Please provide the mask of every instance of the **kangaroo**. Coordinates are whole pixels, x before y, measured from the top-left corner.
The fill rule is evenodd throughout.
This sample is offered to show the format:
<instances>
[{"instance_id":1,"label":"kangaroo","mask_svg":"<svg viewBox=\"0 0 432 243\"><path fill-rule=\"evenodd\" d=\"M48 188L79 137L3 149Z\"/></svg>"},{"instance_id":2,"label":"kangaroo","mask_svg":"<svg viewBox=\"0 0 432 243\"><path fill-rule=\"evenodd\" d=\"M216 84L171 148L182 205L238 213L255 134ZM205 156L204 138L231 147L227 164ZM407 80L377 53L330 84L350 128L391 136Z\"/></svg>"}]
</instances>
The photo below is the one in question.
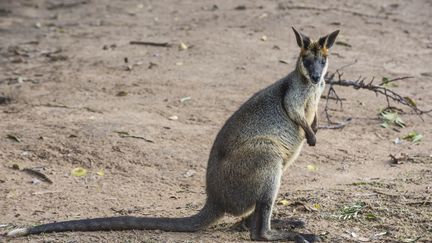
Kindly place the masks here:
<instances>
[{"instance_id":1,"label":"kangaroo","mask_svg":"<svg viewBox=\"0 0 432 243\"><path fill-rule=\"evenodd\" d=\"M51 223L27 228L14 229L5 235L10 237L53 232L74 231L140 230L157 230L183 232L194 232L205 228L214 223L226 213L244 217L248 223L251 239L258 241L288 240L302 243L319 241L319 237L312 234L304 234L293 232L272 230L271 225L272 210L280 187L282 173L298 156L305 140L310 147L316 145L317 117L317 109L319 100L325 85L324 77L328 66L328 50L332 47L339 32L338 30L315 41L293 28L297 44L301 48L295 70L280 80L255 94L236 111L226 122L216 137L210 153L206 175L206 185L207 199L202 209L196 215L180 218L162 218L126 216L77 220Z\"/></svg>"}]
</instances>

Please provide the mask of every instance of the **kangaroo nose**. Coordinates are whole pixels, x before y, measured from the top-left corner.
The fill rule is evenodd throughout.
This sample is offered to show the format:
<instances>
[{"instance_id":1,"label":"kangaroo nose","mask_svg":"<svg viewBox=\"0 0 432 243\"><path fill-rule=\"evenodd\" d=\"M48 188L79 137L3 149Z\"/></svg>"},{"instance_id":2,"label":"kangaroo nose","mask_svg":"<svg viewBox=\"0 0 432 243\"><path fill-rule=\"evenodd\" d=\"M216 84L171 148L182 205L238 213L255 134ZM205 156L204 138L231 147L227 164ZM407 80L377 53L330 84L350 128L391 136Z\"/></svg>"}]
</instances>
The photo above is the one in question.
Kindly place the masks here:
<instances>
[{"instance_id":1,"label":"kangaroo nose","mask_svg":"<svg viewBox=\"0 0 432 243\"><path fill-rule=\"evenodd\" d=\"M314 73L316 74L311 74L310 76L312 80L314 83L318 83L320 79L320 74Z\"/></svg>"}]
</instances>

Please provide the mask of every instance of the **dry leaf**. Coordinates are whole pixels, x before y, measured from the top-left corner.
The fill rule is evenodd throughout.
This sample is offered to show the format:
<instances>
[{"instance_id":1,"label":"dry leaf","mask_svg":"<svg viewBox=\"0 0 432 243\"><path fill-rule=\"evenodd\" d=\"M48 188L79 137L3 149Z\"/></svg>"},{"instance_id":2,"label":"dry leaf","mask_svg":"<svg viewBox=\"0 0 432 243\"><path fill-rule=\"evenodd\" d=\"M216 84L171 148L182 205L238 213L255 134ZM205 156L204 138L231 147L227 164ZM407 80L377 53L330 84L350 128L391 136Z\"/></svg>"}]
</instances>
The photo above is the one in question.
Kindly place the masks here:
<instances>
[{"instance_id":1,"label":"dry leaf","mask_svg":"<svg viewBox=\"0 0 432 243\"><path fill-rule=\"evenodd\" d=\"M310 164L308 166L307 164L307 169L312 172L314 172L318 170L316 166L317 165Z\"/></svg>"},{"instance_id":2,"label":"dry leaf","mask_svg":"<svg viewBox=\"0 0 432 243\"><path fill-rule=\"evenodd\" d=\"M120 91L115 95L119 97L123 96L127 96L129 94L125 91Z\"/></svg>"},{"instance_id":3,"label":"dry leaf","mask_svg":"<svg viewBox=\"0 0 432 243\"><path fill-rule=\"evenodd\" d=\"M412 141L410 142L417 143L419 142L423 139L423 135L419 133L415 132L417 131L411 131L413 132L409 132L406 136L403 137L404 140Z\"/></svg>"},{"instance_id":4,"label":"dry leaf","mask_svg":"<svg viewBox=\"0 0 432 243\"><path fill-rule=\"evenodd\" d=\"M281 200L276 204L281 205L285 206L290 204L290 200L289 202L287 199L283 199Z\"/></svg>"},{"instance_id":5,"label":"dry leaf","mask_svg":"<svg viewBox=\"0 0 432 243\"><path fill-rule=\"evenodd\" d=\"M81 177L86 175L87 174L87 170L86 169L81 167L76 167L78 168L74 168L71 172L71 175L78 177Z\"/></svg>"},{"instance_id":6,"label":"dry leaf","mask_svg":"<svg viewBox=\"0 0 432 243\"><path fill-rule=\"evenodd\" d=\"M192 98L188 96L186 97L182 97L180 100L181 103L185 103L184 102L192 99Z\"/></svg>"},{"instance_id":7,"label":"dry leaf","mask_svg":"<svg viewBox=\"0 0 432 243\"><path fill-rule=\"evenodd\" d=\"M18 136L10 134L7 134L7 138L11 139L19 143L20 141L21 143L21 140Z\"/></svg>"},{"instance_id":8,"label":"dry leaf","mask_svg":"<svg viewBox=\"0 0 432 243\"><path fill-rule=\"evenodd\" d=\"M403 97L407 102L408 103L413 106L416 107L417 105L414 99L410 98L412 97L404 96L406 97Z\"/></svg>"},{"instance_id":9,"label":"dry leaf","mask_svg":"<svg viewBox=\"0 0 432 243\"><path fill-rule=\"evenodd\" d=\"M181 42L179 45L179 50L187 50L189 48L185 43Z\"/></svg>"}]
</instances>

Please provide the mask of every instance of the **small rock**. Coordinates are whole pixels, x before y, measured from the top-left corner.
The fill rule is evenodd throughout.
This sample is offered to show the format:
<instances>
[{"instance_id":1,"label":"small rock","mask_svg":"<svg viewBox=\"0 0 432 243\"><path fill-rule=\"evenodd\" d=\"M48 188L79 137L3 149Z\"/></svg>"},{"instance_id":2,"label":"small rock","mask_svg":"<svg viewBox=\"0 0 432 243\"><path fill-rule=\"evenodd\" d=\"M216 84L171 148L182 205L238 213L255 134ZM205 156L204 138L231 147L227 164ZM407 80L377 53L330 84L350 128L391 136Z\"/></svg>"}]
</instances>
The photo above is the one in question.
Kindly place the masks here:
<instances>
[{"instance_id":1,"label":"small rock","mask_svg":"<svg viewBox=\"0 0 432 243\"><path fill-rule=\"evenodd\" d=\"M167 119L172 120L178 120L178 116L174 115L172 116L171 116Z\"/></svg>"},{"instance_id":2,"label":"small rock","mask_svg":"<svg viewBox=\"0 0 432 243\"><path fill-rule=\"evenodd\" d=\"M188 170L185 174L184 172L184 177L187 177L185 178L193 176L196 172L195 170L192 169Z\"/></svg>"},{"instance_id":3,"label":"small rock","mask_svg":"<svg viewBox=\"0 0 432 243\"><path fill-rule=\"evenodd\" d=\"M32 178L32 179L31 183L35 185L40 184L42 181L36 178Z\"/></svg>"}]
</instances>

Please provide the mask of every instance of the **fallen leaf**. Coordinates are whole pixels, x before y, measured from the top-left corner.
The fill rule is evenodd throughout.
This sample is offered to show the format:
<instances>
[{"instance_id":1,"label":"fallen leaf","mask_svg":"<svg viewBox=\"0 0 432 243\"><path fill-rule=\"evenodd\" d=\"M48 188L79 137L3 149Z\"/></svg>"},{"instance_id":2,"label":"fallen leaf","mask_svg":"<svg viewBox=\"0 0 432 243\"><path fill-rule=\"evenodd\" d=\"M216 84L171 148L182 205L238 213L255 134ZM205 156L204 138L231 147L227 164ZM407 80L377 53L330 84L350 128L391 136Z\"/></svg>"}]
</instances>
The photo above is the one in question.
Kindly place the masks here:
<instances>
[{"instance_id":1,"label":"fallen leaf","mask_svg":"<svg viewBox=\"0 0 432 243\"><path fill-rule=\"evenodd\" d=\"M100 176L104 176L105 174L106 173L102 170L99 170L96 174Z\"/></svg>"},{"instance_id":2,"label":"fallen leaf","mask_svg":"<svg viewBox=\"0 0 432 243\"><path fill-rule=\"evenodd\" d=\"M375 220L379 218L374 214L372 213L367 213L369 214L365 214L367 215L365 216L367 220Z\"/></svg>"},{"instance_id":3,"label":"fallen leaf","mask_svg":"<svg viewBox=\"0 0 432 243\"><path fill-rule=\"evenodd\" d=\"M403 137L404 140L412 141L410 142L417 143L419 142L423 139L423 135L419 133L415 132L417 131L411 131L413 132L409 132L406 136Z\"/></svg>"},{"instance_id":4,"label":"fallen leaf","mask_svg":"<svg viewBox=\"0 0 432 243\"><path fill-rule=\"evenodd\" d=\"M399 112L391 111L385 111L380 113L381 117L381 119L385 122L381 124L382 127L387 128L389 124L394 124L400 127L405 127L405 123L403 121L400 117L398 113Z\"/></svg>"},{"instance_id":5,"label":"fallen leaf","mask_svg":"<svg viewBox=\"0 0 432 243\"><path fill-rule=\"evenodd\" d=\"M120 91L115 95L119 97L126 96L129 94L125 91Z\"/></svg>"},{"instance_id":6,"label":"fallen leaf","mask_svg":"<svg viewBox=\"0 0 432 243\"><path fill-rule=\"evenodd\" d=\"M122 138L133 138L145 140L147 142L154 143L154 141L150 139L148 139L142 136L137 135L129 134L129 132L125 131L113 131L116 133Z\"/></svg>"},{"instance_id":7,"label":"fallen leaf","mask_svg":"<svg viewBox=\"0 0 432 243\"><path fill-rule=\"evenodd\" d=\"M375 234L376 237L379 236L387 235L388 233L389 232L386 231L382 232Z\"/></svg>"},{"instance_id":8,"label":"fallen leaf","mask_svg":"<svg viewBox=\"0 0 432 243\"><path fill-rule=\"evenodd\" d=\"M416 100L414 100L411 98L407 96L403 97L407 103L413 106L414 107L418 106L417 105L415 101Z\"/></svg>"},{"instance_id":9,"label":"fallen leaf","mask_svg":"<svg viewBox=\"0 0 432 243\"><path fill-rule=\"evenodd\" d=\"M319 204L313 204L312 207L318 210L322 209L321 208L321 205Z\"/></svg>"},{"instance_id":10,"label":"fallen leaf","mask_svg":"<svg viewBox=\"0 0 432 243\"><path fill-rule=\"evenodd\" d=\"M344 46L347 47L351 47L353 46L348 43L343 41L336 41L335 44L338 45Z\"/></svg>"},{"instance_id":11,"label":"fallen leaf","mask_svg":"<svg viewBox=\"0 0 432 243\"><path fill-rule=\"evenodd\" d=\"M21 140L18 136L10 134L7 134L7 138L11 139L19 143L21 142Z\"/></svg>"},{"instance_id":12,"label":"fallen leaf","mask_svg":"<svg viewBox=\"0 0 432 243\"><path fill-rule=\"evenodd\" d=\"M179 45L179 50L187 50L188 48L188 47L185 43L181 42Z\"/></svg>"},{"instance_id":13,"label":"fallen leaf","mask_svg":"<svg viewBox=\"0 0 432 243\"><path fill-rule=\"evenodd\" d=\"M310 164L308 166L307 164L307 169L312 172L318 171L317 170L317 169L316 165Z\"/></svg>"},{"instance_id":14,"label":"fallen leaf","mask_svg":"<svg viewBox=\"0 0 432 243\"><path fill-rule=\"evenodd\" d=\"M421 237L420 235L419 237L413 238L408 238L401 240L401 242L408 243L413 243L418 241Z\"/></svg>"},{"instance_id":15,"label":"fallen leaf","mask_svg":"<svg viewBox=\"0 0 432 243\"><path fill-rule=\"evenodd\" d=\"M384 128L388 128L389 126L390 125L386 122L382 123L379 125Z\"/></svg>"},{"instance_id":16,"label":"fallen leaf","mask_svg":"<svg viewBox=\"0 0 432 243\"><path fill-rule=\"evenodd\" d=\"M289 202L287 199L283 199L277 202L279 203L276 204L281 205L285 206L290 204L290 200Z\"/></svg>"},{"instance_id":17,"label":"fallen leaf","mask_svg":"<svg viewBox=\"0 0 432 243\"><path fill-rule=\"evenodd\" d=\"M87 170L86 169L81 167L79 167L72 169L71 174L72 175L77 177L81 177L86 175L87 174Z\"/></svg>"},{"instance_id":18,"label":"fallen leaf","mask_svg":"<svg viewBox=\"0 0 432 243\"><path fill-rule=\"evenodd\" d=\"M181 103L185 103L184 102L192 99L192 98L188 96L186 97L182 97L180 100Z\"/></svg>"},{"instance_id":19,"label":"fallen leaf","mask_svg":"<svg viewBox=\"0 0 432 243\"><path fill-rule=\"evenodd\" d=\"M391 81L388 77L383 77L382 80L382 82L380 86L382 86L388 88L398 87L396 83L392 82Z\"/></svg>"}]
</instances>

